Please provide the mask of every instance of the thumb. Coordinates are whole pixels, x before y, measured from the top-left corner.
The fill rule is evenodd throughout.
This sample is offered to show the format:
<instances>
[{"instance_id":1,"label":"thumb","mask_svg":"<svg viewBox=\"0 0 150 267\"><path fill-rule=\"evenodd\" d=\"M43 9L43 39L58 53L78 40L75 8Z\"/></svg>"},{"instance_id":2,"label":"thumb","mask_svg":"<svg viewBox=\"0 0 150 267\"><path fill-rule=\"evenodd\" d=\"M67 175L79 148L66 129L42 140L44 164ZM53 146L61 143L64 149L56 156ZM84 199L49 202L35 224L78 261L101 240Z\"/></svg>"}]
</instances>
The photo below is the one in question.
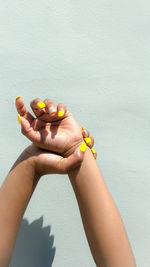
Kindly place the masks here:
<instances>
[{"instance_id":1,"label":"thumb","mask_svg":"<svg viewBox=\"0 0 150 267\"><path fill-rule=\"evenodd\" d=\"M64 174L69 173L67 172L81 165L82 162L85 154L86 148L87 146L85 142L81 142L83 143L77 148L73 154L66 158L62 158L59 162L59 169L62 174Z\"/></svg>"}]
</instances>

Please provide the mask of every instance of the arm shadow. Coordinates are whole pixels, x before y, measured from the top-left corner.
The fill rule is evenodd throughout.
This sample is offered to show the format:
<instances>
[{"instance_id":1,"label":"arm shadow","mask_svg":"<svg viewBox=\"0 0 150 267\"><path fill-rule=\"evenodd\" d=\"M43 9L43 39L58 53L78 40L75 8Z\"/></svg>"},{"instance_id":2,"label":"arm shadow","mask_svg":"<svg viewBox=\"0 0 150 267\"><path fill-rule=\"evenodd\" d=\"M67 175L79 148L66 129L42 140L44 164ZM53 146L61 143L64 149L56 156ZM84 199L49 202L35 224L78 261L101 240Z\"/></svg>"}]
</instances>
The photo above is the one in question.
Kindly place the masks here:
<instances>
[{"instance_id":1,"label":"arm shadow","mask_svg":"<svg viewBox=\"0 0 150 267\"><path fill-rule=\"evenodd\" d=\"M40 218L34 221L30 224L29 223L27 219L23 219L21 225L18 235L14 250L11 261L9 267L51 267L53 262L56 250L56 249L57 248L53 247L54 240L54 236L50 235L51 227L49 226L43 227L43 217L40 217Z\"/></svg>"}]
</instances>

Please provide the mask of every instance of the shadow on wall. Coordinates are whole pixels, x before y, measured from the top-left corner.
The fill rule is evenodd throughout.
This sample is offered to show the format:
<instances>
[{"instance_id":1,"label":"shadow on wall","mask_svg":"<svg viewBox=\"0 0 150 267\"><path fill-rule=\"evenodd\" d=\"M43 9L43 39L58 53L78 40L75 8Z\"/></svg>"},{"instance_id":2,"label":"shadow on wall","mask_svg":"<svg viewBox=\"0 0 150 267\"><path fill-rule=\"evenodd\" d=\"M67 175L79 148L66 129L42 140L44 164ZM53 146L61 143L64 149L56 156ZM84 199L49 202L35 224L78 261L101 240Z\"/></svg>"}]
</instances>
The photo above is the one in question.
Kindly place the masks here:
<instances>
[{"instance_id":1,"label":"shadow on wall","mask_svg":"<svg viewBox=\"0 0 150 267\"><path fill-rule=\"evenodd\" d=\"M49 234L51 229L50 226L47 226L42 228L43 224L43 217L40 217L40 218L36 220L30 224L27 220L28 219L23 219L17 239L14 251L11 262L9 266L10 267L51 267L54 259L56 249L53 245L54 241L54 236Z\"/></svg>"}]
</instances>

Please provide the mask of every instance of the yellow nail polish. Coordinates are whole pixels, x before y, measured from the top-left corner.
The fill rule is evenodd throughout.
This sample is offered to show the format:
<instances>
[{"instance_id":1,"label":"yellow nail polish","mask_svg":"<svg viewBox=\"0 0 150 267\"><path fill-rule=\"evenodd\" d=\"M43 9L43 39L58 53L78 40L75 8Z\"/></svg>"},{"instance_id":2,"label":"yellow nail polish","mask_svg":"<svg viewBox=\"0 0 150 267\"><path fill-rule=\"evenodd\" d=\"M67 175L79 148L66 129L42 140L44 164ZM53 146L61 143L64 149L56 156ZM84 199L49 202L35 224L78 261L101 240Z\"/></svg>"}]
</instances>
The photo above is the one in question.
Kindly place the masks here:
<instances>
[{"instance_id":1,"label":"yellow nail polish","mask_svg":"<svg viewBox=\"0 0 150 267\"><path fill-rule=\"evenodd\" d=\"M98 153L93 149L91 149L92 153L94 154Z\"/></svg>"},{"instance_id":2,"label":"yellow nail polish","mask_svg":"<svg viewBox=\"0 0 150 267\"><path fill-rule=\"evenodd\" d=\"M21 124L21 118L19 114L18 113L17 120L18 118L18 123Z\"/></svg>"},{"instance_id":3,"label":"yellow nail polish","mask_svg":"<svg viewBox=\"0 0 150 267\"><path fill-rule=\"evenodd\" d=\"M62 117L64 115L64 111L63 110L59 110L58 113L58 117Z\"/></svg>"},{"instance_id":4,"label":"yellow nail polish","mask_svg":"<svg viewBox=\"0 0 150 267\"><path fill-rule=\"evenodd\" d=\"M16 100L20 98L20 96L16 96Z\"/></svg>"},{"instance_id":5,"label":"yellow nail polish","mask_svg":"<svg viewBox=\"0 0 150 267\"><path fill-rule=\"evenodd\" d=\"M87 137L88 138L84 138L86 142L87 143L91 143L92 142L91 138Z\"/></svg>"},{"instance_id":6,"label":"yellow nail polish","mask_svg":"<svg viewBox=\"0 0 150 267\"><path fill-rule=\"evenodd\" d=\"M85 128L83 127L81 127L82 132Z\"/></svg>"},{"instance_id":7,"label":"yellow nail polish","mask_svg":"<svg viewBox=\"0 0 150 267\"><path fill-rule=\"evenodd\" d=\"M80 145L80 149L83 153L84 152L86 151L86 147L87 147L85 142L82 142L81 147Z\"/></svg>"},{"instance_id":8,"label":"yellow nail polish","mask_svg":"<svg viewBox=\"0 0 150 267\"><path fill-rule=\"evenodd\" d=\"M42 102L38 102L37 105L40 109L42 109L46 107L45 103Z\"/></svg>"}]
</instances>

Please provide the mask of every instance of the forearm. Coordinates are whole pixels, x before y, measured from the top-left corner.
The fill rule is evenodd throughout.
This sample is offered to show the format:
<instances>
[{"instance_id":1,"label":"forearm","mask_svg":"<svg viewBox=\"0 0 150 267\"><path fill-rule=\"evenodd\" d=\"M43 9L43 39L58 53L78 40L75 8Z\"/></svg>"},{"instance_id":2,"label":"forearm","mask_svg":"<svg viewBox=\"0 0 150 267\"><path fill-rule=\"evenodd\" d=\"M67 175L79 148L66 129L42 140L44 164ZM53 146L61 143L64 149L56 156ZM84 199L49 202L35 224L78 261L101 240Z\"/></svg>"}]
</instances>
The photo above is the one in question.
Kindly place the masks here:
<instances>
[{"instance_id":1,"label":"forearm","mask_svg":"<svg viewBox=\"0 0 150 267\"><path fill-rule=\"evenodd\" d=\"M29 201L38 181L38 177L35 177L34 168L32 164L29 164L28 159L22 159L22 155L18 161L8 175L0 189L0 266L8 267L11 256L15 242L18 230L24 213Z\"/></svg>"},{"instance_id":2,"label":"forearm","mask_svg":"<svg viewBox=\"0 0 150 267\"><path fill-rule=\"evenodd\" d=\"M76 195L85 231L89 244L90 248L96 264L100 267L134 267L136 266L134 258L130 244L122 221L118 211L102 177L102 176L94 158L88 147L81 167L69 172L69 177Z\"/></svg>"}]
</instances>

